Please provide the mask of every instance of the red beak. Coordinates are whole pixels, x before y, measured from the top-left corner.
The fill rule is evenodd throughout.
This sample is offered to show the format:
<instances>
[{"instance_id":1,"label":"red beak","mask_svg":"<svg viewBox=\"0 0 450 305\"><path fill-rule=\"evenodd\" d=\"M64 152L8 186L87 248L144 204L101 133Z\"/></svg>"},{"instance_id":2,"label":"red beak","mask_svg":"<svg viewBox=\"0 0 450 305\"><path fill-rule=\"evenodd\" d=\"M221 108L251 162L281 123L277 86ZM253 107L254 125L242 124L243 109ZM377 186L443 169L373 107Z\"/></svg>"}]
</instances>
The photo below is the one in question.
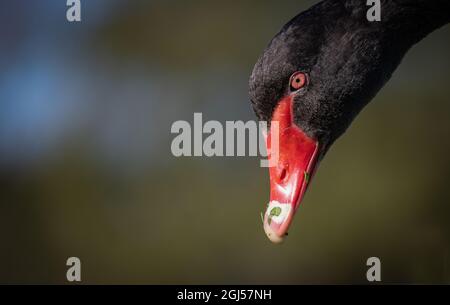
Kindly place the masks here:
<instances>
[{"instance_id":1,"label":"red beak","mask_svg":"<svg viewBox=\"0 0 450 305\"><path fill-rule=\"evenodd\" d=\"M270 200L265 213L263 221L266 234L271 241L275 243L280 243L286 235L295 213L300 203L317 166L318 152L319 145L317 141L308 136L293 122L292 103L292 96L287 96L279 102L272 116L271 127L266 141L269 160L270 186Z\"/></svg>"}]
</instances>

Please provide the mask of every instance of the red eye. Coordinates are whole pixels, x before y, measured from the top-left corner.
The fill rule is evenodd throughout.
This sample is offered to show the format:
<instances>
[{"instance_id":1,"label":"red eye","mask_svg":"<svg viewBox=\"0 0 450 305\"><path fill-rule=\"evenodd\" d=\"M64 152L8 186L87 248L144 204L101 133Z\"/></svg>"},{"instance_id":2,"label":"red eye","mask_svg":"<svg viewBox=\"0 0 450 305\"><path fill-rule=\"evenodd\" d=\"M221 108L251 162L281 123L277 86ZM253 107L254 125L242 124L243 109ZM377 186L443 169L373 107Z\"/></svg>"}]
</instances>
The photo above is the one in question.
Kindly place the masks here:
<instances>
[{"instance_id":1,"label":"red eye","mask_svg":"<svg viewBox=\"0 0 450 305\"><path fill-rule=\"evenodd\" d=\"M296 72L291 76L290 83L290 87L292 91L295 91L300 89L306 85L307 79L306 74L302 72Z\"/></svg>"}]
</instances>

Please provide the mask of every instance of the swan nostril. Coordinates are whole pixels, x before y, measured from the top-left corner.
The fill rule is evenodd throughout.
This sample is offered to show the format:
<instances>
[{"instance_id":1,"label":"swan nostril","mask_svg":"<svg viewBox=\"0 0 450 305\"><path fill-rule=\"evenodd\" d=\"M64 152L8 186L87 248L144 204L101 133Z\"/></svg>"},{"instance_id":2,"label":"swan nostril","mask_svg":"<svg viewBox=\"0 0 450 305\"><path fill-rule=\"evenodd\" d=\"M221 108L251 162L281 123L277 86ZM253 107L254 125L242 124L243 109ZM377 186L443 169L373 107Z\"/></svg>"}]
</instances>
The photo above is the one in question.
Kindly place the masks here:
<instances>
[{"instance_id":1,"label":"swan nostril","mask_svg":"<svg viewBox=\"0 0 450 305\"><path fill-rule=\"evenodd\" d=\"M279 178L279 179L281 182L284 181L287 175L287 171L286 168L283 168L281 171Z\"/></svg>"}]
</instances>

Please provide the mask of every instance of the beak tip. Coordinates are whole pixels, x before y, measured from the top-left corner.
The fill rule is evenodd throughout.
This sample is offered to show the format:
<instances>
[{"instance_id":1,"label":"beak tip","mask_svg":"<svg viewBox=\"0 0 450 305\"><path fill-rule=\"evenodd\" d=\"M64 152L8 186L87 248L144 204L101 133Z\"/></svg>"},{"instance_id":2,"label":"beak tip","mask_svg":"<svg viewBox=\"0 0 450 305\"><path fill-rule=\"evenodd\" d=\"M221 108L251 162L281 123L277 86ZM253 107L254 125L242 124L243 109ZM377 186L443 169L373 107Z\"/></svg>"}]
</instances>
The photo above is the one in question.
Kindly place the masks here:
<instances>
[{"instance_id":1,"label":"beak tip","mask_svg":"<svg viewBox=\"0 0 450 305\"><path fill-rule=\"evenodd\" d=\"M285 236L279 236L270 226L266 221L264 224L264 230L268 238L272 243L279 244L283 242Z\"/></svg>"}]
</instances>

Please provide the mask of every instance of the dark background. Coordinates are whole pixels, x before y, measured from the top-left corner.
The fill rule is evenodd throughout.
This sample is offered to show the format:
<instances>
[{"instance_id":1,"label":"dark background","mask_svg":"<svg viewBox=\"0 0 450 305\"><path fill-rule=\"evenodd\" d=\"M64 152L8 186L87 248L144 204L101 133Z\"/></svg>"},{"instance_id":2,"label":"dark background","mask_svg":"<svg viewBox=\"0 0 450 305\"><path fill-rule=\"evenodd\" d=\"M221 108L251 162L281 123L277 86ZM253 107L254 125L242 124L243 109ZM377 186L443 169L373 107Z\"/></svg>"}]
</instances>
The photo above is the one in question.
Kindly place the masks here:
<instances>
[{"instance_id":1,"label":"dark background","mask_svg":"<svg viewBox=\"0 0 450 305\"><path fill-rule=\"evenodd\" d=\"M366 283L366 258L380 256L384 283L450 283L450 224L449 220L450 136L450 26L436 31L409 52L389 83L359 116L348 131L332 148L323 162L296 217L288 238L283 245L272 245L264 235L259 216L268 200L268 174L255 157L175 158L170 154L171 124L176 120L193 121L193 112L203 112L203 120L254 120L247 94L248 77L257 58L272 36L292 17L317 1L128 1L96 0L82 1L82 22L71 24L66 21L66 1L20 1L4 0L0 8L0 283L66 283L66 258L76 256L82 260L82 279L84 283L237 284Z\"/></svg>"}]
</instances>

